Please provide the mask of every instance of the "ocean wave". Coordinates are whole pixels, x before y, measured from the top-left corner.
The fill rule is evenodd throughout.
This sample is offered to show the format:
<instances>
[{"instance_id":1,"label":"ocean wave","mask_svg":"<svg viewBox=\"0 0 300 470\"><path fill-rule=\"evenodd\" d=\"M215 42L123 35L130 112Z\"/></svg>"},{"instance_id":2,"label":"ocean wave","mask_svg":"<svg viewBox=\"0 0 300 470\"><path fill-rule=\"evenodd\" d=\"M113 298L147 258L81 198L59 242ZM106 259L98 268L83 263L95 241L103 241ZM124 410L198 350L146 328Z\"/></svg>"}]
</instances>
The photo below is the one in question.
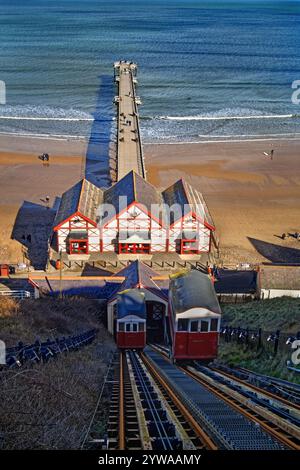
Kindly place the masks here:
<instances>
[{"instance_id":1,"label":"ocean wave","mask_svg":"<svg viewBox=\"0 0 300 470\"><path fill-rule=\"evenodd\" d=\"M100 122L115 121L115 116L102 118L98 116L98 112L96 116L85 111L72 108L67 109L58 107L26 105L20 106L1 106L0 120L13 121L21 121L76 122L91 122L95 121ZM300 118L300 114L266 114L261 111L242 108L226 108L215 112L183 116L163 115L145 116L141 115L140 118L143 121L155 121L159 120L168 121L223 121L242 120L277 119L283 119Z\"/></svg>"},{"instance_id":2,"label":"ocean wave","mask_svg":"<svg viewBox=\"0 0 300 470\"><path fill-rule=\"evenodd\" d=\"M23 133L19 132L0 132L0 135L9 137L12 136L18 137L33 138L41 139L62 140L86 140L86 136L79 135L57 134L36 133L24 132Z\"/></svg>"},{"instance_id":3,"label":"ocean wave","mask_svg":"<svg viewBox=\"0 0 300 470\"><path fill-rule=\"evenodd\" d=\"M154 118L155 119L165 120L170 121L215 121L238 120L243 120L266 119L282 119L299 118L300 114L280 114L266 115L260 114L262 115L242 115L208 116L197 115L193 116L162 116Z\"/></svg>"},{"instance_id":4,"label":"ocean wave","mask_svg":"<svg viewBox=\"0 0 300 470\"><path fill-rule=\"evenodd\" d=\"M94 121L94 118L69 118L49 117L32 117L26 116L28 117L20 116L10 116L0 115L0 120L9 120L30 121L50 121L77 122L81 122Z\"/></svg>"},{"instance_id":5,"label":"ocean wave","mask_svg":"<svg viewBox=\"0 0 300 470\"><path fill-rule=\"evenodd\" d=\"M205 139L197 140L184 140L186 141L178 140L172 141L174 140L155 141L153 142L149 141L144 143L145 146L154 145L175 145L198 144L228 143L251 142L257 141L258 142L290 141L292 140L299 141L300 139L300 134L295 134L292 136L281 134L274 135L270 136L256 136L258 137L250 136L240 136L238 135L234 137L230 136L228 139L226 135L219 139L214 138L203 140Z\"/></svg>"},{"instance_id":6,"label":"ocean wave","mask_svg":"<svg viewBox=\"0 0 300 470\"><path fill-rule=\"evenodd\" d=\"M300 140L300 133L279 133L275 134L266 134L262 135L258 134L242 134L220 135L202 135L200 134L187 136L186 140L179 139L174 141L171 137L160 138L160 141L144 139L143 144L146 145L171 145L198 144L230 142L237 142L266 141L283 140L281 141L296 140ZM62 140L66 141L70 140L85 141L89 139L85 136L81 135L57 134L21 132L0 132L0 136L27 138L51 140ZM194 140L189 140L191 138Z\"/></svg>"},{"instance_id":7,"label":"ocean wave","mask_svg":"<svg viewBox=\"0 0 300 470\"><path fill-rule=\"evenodd\" d=\"M94 117L90 114L84 111L71 108L67 109L58 107L40 106L25 105L23 106L1 106L1 112L0 119L7 120L16 120L49 121L72 121L70 122L79 121L93 121Z\"/></svg>"}]
</instances>

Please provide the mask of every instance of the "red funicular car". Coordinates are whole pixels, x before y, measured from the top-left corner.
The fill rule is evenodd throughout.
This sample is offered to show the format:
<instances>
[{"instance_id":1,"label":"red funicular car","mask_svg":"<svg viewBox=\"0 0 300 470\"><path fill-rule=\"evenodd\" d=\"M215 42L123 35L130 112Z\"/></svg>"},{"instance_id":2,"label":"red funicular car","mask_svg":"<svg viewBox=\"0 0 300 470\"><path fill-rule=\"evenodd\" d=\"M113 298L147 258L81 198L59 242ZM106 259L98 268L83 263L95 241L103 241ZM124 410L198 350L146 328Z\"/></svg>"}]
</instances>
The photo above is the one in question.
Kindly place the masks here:
<instances>
[{"instance_id":1,"label":"red funicular car","mask_svg":"<svg viewBox=\"0 0 300 470\"><path fill-rule=\"evenodd\" d=\"M199 360L207 362L213 359L217 356L218 344L221 316L221 309L214 288L212 281L208 275L197 270L190 270L192 271L171 276L170 280L169 299L169 312L170 328L172 340L172 356L174 360Z\"/></svg>"},{"instance_id":2,"label":"red funicular car","mask_svg":"<svg viewBox=\"0 0 300 470\"><path fill-rule=\"evenodd\" d=\"M137 289L128 289L118 294L117 299L117 324L116 326L117 330L116 335L118 347L124 349L144 349L146 342L146 306L144 294Z\"/></svg>"}]
</instances>

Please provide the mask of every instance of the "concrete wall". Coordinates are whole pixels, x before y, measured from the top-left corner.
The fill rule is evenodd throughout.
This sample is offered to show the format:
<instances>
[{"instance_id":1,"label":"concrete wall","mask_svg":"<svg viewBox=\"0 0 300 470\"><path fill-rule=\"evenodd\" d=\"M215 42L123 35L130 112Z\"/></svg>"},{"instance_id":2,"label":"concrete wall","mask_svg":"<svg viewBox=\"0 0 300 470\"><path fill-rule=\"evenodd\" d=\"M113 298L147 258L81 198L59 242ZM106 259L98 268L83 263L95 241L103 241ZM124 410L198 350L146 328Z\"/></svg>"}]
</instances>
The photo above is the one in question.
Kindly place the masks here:
<instances>
[{"instance_id":1,"label":"concrete wall","mask_svg":"<svg viewBox=\"0 0 300 470\"><path fill-rule=\"evenodd\" d=\"M269 299L273 298L286 296L296 298L300 298L300 290L294 290L274 289L261 289L260 292L260 298L263 299Z\"/></svg>"}]
</instances>

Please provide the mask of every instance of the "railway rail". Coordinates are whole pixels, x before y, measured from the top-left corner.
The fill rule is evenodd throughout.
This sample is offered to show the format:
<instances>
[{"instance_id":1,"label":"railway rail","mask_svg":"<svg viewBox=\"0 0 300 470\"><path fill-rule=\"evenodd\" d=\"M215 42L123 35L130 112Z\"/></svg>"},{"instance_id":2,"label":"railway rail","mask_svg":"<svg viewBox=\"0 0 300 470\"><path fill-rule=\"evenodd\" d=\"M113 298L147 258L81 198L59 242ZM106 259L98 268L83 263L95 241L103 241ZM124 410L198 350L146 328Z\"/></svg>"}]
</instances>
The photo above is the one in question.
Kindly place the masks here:
<instances>
[{"instance_id":1,"label":"railway rail","mask_svg":"<svg viewBox=\"0 0 300 470\"><path fill-rule=\"evenodd\" d=\"M207 449L216 450L217 446L207 433L196 421L190 412L178 399L165 381L159 370L152 365L144 354L139 354L135 351L120 352L118 367L116 367L111 396L109 414L107 422L107 441L106 448L110 450L180 450Z\"/></svg>"},{"instance_id":2,"label":"railway rail","mask_svg":"<svg viewBox=\"0 0 300 470\"><path fill-rule=\"evenodd\" d=\"M272 436L286 448L293 449L300 449L300 415L298 403L290 401L285 397L292 393L296 402L298 388L296 384L295 385L284 381L279 381L281 388L277 384L275 389L279 388L279 395L273 394L269 389L265 390L266 386L263 375L259 378L263 382L264 388L260 387L249 382L244 383L245 379L250 375L250 371L238 371L236 378L227 367L225 372L222 367L207 367L194 363L194 367L187 366L180 369L184 372L237 411L247 419L257 424L262 429ZM168 351L158 345L152 345L152 348L168 359ZM287 387L284 398L280 395L283 386ZM273 378L267 378L272 382Z\"/></svg>"},{"instance_id":3,"label":"railway rail","mask_svg":"<svg viewBox=\"0 0 300 470\"><path fill-rule=\"evenodd\" d=\"M256 390L248 384L244 384L227 374L198 365L182 367L172 364L165 349L161 350L149 346L141 353L131 350L119 353L111 385L110 401L105 438L103 434L93 441L97 443L106 441L105 448L112 450L158 450L203 449L265 450L300 449L300 412L294 404L287 405L281 398L268 396L263 389Z\"/></svg>"},{"instance_id":4,"label":"railway rail","mask_svg":"<svg viewBox=\"0 0 300 470\"><path fill-rule=\"evenodd\" d=\"M270 389L273 393L289 400L296 404L300 405L300 385L283 380L277 378L264 375L242 368L237 368L239 369L235 369L235 373L243 374L244 378L246 376L248 381L252 383L257 383L263 388Z\"/></svg>"},{"instance_id":5,"label":"railway rail","mask_svg":"<svg viewBox=\"0 0 300 470\"><path fill-rule=\"evenodd\" d=\"M265 394L263 390L251 388L233 380L227 376L214 371L207 367L199 366L195 368L189 366L185 369L188 374L198 382L248 419L256 423L270 435L280 442L288 449L300 450L300 415L299 410L291 406L288 406L277 399L275 400Z\"/></svg>"},{"instance_id":6,"label":"railway rail","mask_svg":"<svg viewBox=\"0 0 300 470\"><path fill-rule=\"evenodd\" d=\"M215 371L235 381L248 387L254 391L261 393L273 399L281 402L282 404L300 411L300 386L286 381L255 373L250 371L244 372L244 370L239 368L233 368L222 365L210 365L211 370Z\"/></svg>"}]
</instances>

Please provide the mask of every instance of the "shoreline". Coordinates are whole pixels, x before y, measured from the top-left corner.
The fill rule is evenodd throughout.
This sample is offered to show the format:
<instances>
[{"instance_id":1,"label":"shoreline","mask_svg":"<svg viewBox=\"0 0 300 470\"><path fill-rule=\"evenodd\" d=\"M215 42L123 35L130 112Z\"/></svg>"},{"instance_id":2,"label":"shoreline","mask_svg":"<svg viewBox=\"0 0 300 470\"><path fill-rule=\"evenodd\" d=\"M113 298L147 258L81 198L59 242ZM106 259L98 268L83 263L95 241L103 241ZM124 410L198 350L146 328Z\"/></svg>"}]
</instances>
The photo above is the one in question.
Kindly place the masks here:
<instances>
[{"instance_id":1,"label":"shoreline","mask_svg":"<svg viewBox=\"0 0 300 470\"><path fill-rule=\"evenodd\" d=\"M0 133L0 152L16 152L29 153L36 152L36 149L41 148L48 143L51 147L53 153L70 155L74 156L74 152L80 156L84 155L89 144L89 138L84 136L65 135L31 134L5 133ZM143 147L162 146L173 146L217 144L219 143L223 144L240 143L244 142L248 143L257 142L296 142L300 141L300 133L286 133L284 134L246 135L247 134L224 136L214 136L202 140L180 141L171 141L149 142L143 143ZM62 148L57 145L62 143Z\"/></svg>"},{"instance_id":2,"label":"shoreline","mask_svg":"<svg viewBox=\"0 0 300 470\"><path fill-rule=\"evenodd\" d=\"M144 144L145 161L148 181L161 189L166 188L182 177L194 187L202 192L214 220L221 243L221 255L227 263L272 261L277 262L299 254L300 243L289 239L283 242L279 237L284 233L300 231L299 209L300 191L299 160L300 139L286 138L282 139L258 140L259 139L219 142ZM88 141L68 140L51 140L19 137L12 140L9 136L0 135L0 217L2 222L0 232L0 263L22 261L22 244L12 238L15 221L21 207L25 209L30 224L34 226L37 223L29 210L33 207L43 215L45 210L44 197L48 194L52 208L56 204L58 198L84 175L84 166L88 145ZM50 153L50 165L46 168L37 156L44 152ZM275 149L273 161L267 156L271 149Z\"/></svg>"}]
</instances>

